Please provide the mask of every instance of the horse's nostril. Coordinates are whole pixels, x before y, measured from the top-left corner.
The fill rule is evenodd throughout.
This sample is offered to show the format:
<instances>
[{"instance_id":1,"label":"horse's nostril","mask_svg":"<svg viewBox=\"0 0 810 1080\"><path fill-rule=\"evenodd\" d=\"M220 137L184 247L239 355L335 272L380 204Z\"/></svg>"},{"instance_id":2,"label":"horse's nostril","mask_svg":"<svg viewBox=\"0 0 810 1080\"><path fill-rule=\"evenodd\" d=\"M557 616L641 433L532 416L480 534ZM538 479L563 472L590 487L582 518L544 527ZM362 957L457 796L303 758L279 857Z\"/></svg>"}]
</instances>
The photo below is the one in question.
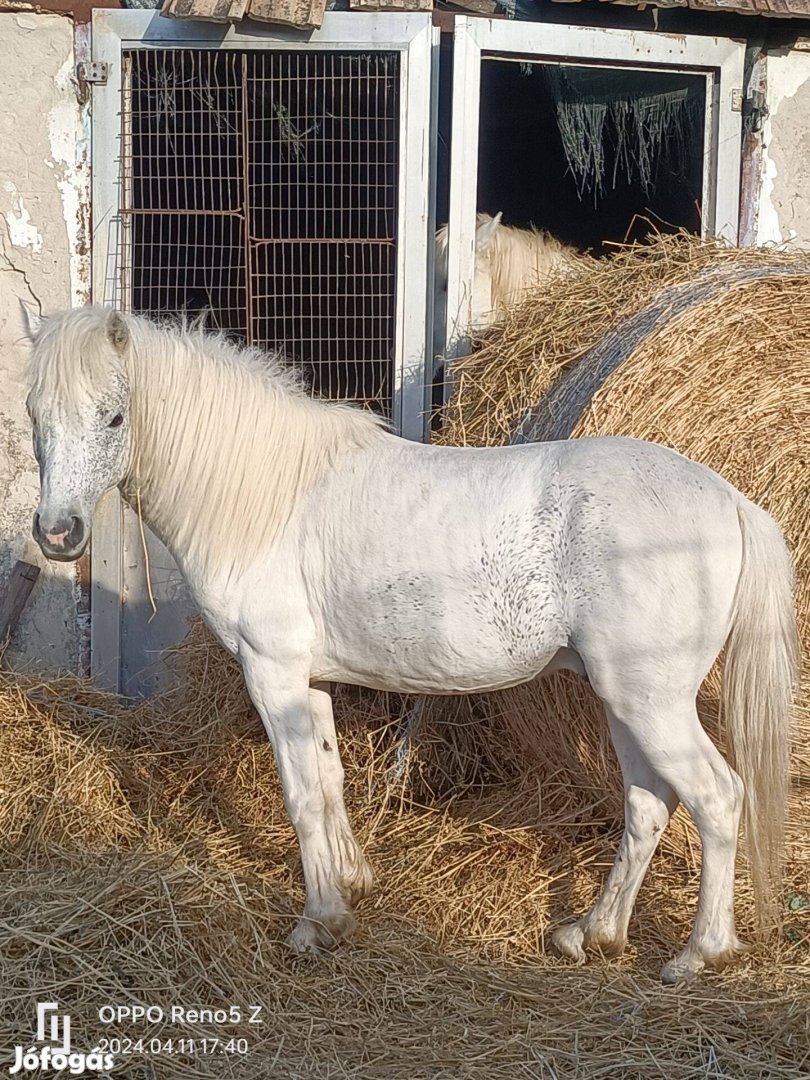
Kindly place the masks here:
<instances>
[{"instance_id":1,"label":"horse's nostril","mask_svg":"<svg viewBox=\"0 0 810 1080\"><path fill-rule=\"evenodd\" d=\"M77 546L83 538L84 532L84 525L82 519L74 515L71 518L71 527L68 535L68 539L72 546Z\"/></svg>"}]
</instances>

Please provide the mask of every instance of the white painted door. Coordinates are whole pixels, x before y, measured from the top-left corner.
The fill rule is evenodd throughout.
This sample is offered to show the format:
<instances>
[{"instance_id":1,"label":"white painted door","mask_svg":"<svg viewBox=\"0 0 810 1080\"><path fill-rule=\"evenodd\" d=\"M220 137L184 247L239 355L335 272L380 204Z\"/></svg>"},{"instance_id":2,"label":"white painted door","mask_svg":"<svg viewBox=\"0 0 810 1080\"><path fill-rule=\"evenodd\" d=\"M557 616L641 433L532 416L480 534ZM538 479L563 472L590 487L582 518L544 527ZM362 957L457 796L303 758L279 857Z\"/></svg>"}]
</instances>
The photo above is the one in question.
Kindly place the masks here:
<instances>
[{"instance_id":1,"label":"white painted door","mask_svg":"<svg viewBox=\"0 0 810 1080\"><path fill-rule=\"evenodd\" d=\"M706 79L702 193L702 231L705 236L719 236L736 243L738 226L741 131L741 99L745 45L741 42L720 38L546 24L537 22L480 19L458 16L454 27L448 269L445 336L447 357L463 355L469 348L467 329L471 325L475 238L475 217L478 205L479 136L482 64L498 59L648 71L692 73ZM502 162L504 169L520 169L520 160Z\"/></svg>"}]
</instances>

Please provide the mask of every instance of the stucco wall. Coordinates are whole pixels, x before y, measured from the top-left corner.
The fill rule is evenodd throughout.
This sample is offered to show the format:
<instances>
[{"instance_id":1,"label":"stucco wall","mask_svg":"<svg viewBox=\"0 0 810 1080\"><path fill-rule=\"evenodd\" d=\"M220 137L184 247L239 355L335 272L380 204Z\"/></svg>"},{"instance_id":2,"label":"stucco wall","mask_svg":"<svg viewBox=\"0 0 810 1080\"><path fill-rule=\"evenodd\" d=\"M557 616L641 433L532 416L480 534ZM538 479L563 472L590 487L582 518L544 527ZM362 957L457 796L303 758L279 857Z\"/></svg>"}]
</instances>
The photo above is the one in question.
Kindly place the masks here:
<instances>
[{"instance_id":1,"label":"stucco wall","mask_svg":"<svg viewBox=\"0 0 810 1080\"><path fill-rule=\"evenodd\" d=\"M796 48L770 51L767 57L767 100L769 115L763 128L763 150L762 177L757 220L757 240L758 244L790 242L791 246L810 247L810 39L804 39Z\"/></svg>"},{"instance_id":2,"label":"stucco wall","mask_svg":"<svg viewBox=\"0 0 810 1080\"><path fill-rule=\"evenodd\" d=\"M75 166L81 138L80 112L73 86L73 25L68 18L19 12L0 14L0 310L0 583L5 583L16 558L37 561L43 570L11 645L9 657L16 666L36 664L52 668L77 669L81 640L77 603L75 567L45 563L29 538L31 515L38 498L38 476L31 449L30 431L24 405L26 348L20 317L19 299L41 306L43 312L68 306L80 296L78 244L82 176Z\"/></svg>"}]
</instances>

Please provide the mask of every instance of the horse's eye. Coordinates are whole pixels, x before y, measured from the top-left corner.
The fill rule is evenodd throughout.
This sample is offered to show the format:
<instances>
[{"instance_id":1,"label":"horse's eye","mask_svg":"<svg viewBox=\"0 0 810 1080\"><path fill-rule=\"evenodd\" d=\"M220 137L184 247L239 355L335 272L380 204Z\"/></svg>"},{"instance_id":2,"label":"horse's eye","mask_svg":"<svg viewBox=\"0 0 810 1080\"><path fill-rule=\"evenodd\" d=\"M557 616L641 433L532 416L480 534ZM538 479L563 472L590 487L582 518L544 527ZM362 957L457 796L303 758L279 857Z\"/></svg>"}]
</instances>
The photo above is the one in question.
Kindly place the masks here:
<instances>
[{"instance_id":1,"label":"horse's eye","mask_svg":"<svg viewBox=\"0 0 810 1080\"><path fill-rule=\"evenodd\" d=\"M115 428L120 427L123 422L123 417L120 413L115 415L108 425L111 428Z\"/></svg>"}]
</instances>

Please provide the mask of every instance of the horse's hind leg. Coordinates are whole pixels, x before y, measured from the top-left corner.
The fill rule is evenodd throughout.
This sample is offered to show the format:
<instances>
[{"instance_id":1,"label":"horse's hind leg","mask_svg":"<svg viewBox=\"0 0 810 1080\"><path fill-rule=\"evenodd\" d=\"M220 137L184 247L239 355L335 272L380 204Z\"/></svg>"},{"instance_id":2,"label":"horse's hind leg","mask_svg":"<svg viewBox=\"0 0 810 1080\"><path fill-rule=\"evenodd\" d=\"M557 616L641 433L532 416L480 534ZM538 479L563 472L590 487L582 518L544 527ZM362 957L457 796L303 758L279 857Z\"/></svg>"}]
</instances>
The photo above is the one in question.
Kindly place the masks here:
<instances>
[{"instance_id":1,"label":"horse's hind leg","mask_svg":"<svg viewBox=\"0 0 810 1080\"><path fill-rule=\"evenodd\" d=\"M614 864L599 898L591 911L579 921L559 928L553 935L553 943L560 952L574 960L585 962L585 949L595 949L606 955L619 955L626 945L628 927L636 897L653 854L678 800L671 787L654 773L644 759L634 738L607 709L613 743L622 769L624 784L625 822L623 834Z\"/></svg>"},{"instance_id":2,"label":"horse's hind leg","mask_svg":"<svg viewBox=\"0 0 810 1080\"><path fill-rule=\"evenodd\" d=\"M733 899L737 836L743 793L741 781L718 752L700 725L694 702L678 706L657 706L651 715L625 707L615 711L611 721L612 730L623 732L622 738L633 743L639 756L659 785L659 796L669 791L683 803L698 827L702 848L702 865L698 909L694 927L685 950L663 968L662 977L668 983L700 972L706 966L721 967L743 948L734 930ZM633 865L639 870L642 862L637 858ZM566 938L563 930L561 945L565 946ZM580 947L588 942L584 933ZM655 843L646 858L648 863ZM609 898L604 909L610 909Z\"/></svg>"},{"instance_id":3,"label":"horse's hind leg","mask_svg":"<svg viewBox=\"0 0 810 1080\"><path fill-rule=\"evenodd\" d=\"M719 969L745 949L735 933L734 912L735 868L738 834L744 791L742 782L718 751L701 725L693 702L677 710L664 711L652 724L639 726L635 733L643 754L657 774L673 788L695 823L701 839L702 859L698 907L695 922L685 949L664 967L661 978L669 984L698 973L705 967Z\"/></svg>"}]
</instances>

